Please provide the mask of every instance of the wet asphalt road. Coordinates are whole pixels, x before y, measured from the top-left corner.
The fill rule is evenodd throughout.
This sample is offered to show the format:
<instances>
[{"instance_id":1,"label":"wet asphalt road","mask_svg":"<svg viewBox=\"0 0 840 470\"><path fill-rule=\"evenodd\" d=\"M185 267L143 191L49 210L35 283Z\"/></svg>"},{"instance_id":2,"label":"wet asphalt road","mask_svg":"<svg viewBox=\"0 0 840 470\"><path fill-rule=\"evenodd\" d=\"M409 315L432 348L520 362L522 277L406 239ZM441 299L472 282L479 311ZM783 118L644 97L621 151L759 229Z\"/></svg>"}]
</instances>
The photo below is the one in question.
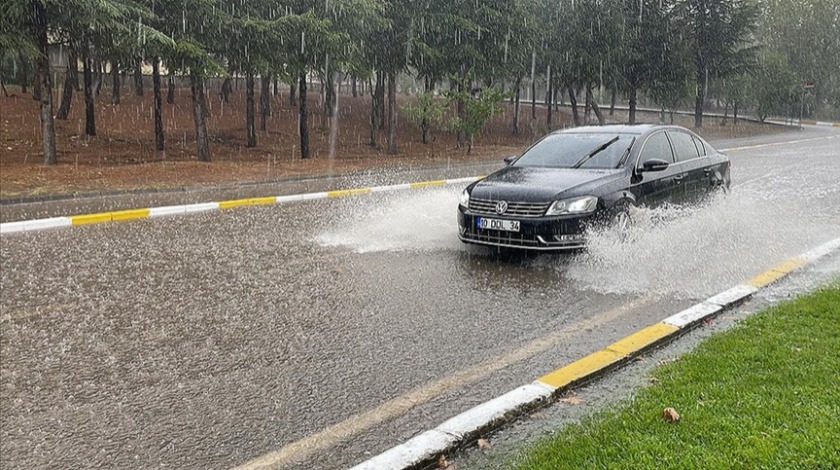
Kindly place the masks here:
<instances>
[{"instance_id":1,"label":"wet asphalt road","mask_svg":"<svg viewBox=\"0 0 840 470\"><path fill-rule=\"evenodd\" d=\"M223 468L243 464L268 453L280 468L341 468L357 463L453 416L619 338L840 233L840 137L734 151L732 195L695 211L670 210L647 218L667 222L640 227L639 239L618 247L605 235L588 254L566 256L499 257L493 250L463 246L457 241L454 212L459 187L267 207L241 208L205 214L75 228L3 237L0 243L0 452L3 468ZM721 148L837 135L836 129L809 128L806 132L717 144Z\"/></svg>"}]
</instances>

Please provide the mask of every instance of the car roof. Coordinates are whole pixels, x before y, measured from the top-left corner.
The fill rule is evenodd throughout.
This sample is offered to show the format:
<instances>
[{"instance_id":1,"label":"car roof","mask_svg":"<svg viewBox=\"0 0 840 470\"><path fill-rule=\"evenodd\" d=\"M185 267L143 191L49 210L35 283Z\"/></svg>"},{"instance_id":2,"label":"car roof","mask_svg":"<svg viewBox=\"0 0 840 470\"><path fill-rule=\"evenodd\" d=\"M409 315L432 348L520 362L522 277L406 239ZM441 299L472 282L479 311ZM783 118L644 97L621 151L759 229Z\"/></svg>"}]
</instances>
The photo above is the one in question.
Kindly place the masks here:
<instances>
[{"instance_id":1,"label":"car roof","mask_svg":"<svg viewBox=\"0 0 840 470\"><path fill-rule=\"evenodd\" d=\"M618 125L596 126L587 126L564 129L554 132L557 133L567 133L571 134L576 133L604 133L617 134L642 135L656 129L679 128L675 126L671 126L648 124L637 124L633 125Z\"/></svg>"}]
</instances>

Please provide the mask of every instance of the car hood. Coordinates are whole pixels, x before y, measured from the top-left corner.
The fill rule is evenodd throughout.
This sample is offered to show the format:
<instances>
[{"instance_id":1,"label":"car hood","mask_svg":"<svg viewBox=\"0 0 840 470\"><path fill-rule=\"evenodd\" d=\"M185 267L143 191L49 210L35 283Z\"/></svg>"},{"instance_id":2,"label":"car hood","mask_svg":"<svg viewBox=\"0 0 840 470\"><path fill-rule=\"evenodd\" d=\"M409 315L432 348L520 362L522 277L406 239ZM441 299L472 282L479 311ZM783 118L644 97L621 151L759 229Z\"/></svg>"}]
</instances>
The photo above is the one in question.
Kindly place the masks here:
<instances>
[{"instance_id":1,"label":"car hood","mask_svg":"<svg viewBox=\"0 0 840 470\"><path fill-rule=\"evenodd\" d=\"M518 201L525 202L547 202L562 198L589 195L601 196L604 191L603 187L621 178L625 170L524 167L510 166L498 171L475 183L470 190L471 197L483 199Z\"/></svg>"}]
</instances>

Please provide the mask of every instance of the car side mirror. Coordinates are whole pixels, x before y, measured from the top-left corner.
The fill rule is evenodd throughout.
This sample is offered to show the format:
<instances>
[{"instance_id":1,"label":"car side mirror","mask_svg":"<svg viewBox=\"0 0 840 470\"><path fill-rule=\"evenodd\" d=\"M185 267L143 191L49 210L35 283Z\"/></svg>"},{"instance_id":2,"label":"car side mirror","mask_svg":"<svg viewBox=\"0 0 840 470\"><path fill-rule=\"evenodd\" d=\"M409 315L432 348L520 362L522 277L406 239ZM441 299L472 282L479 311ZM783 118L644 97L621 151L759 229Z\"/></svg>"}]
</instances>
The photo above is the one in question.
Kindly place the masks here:
<instances>
[{"instance_id":1,"label":"car side mirror","mask_svg":"<svg viewBox=\"0 0 840 470\"><path fill-rule=\"evenodd\" d=\"M668 168L670 164L664 160L658 159L649 159L643 163L641 170L643 172L655 172L662 171Z\"/></svg>"},{"instance_id":2,"label":"car side mirror","mask_svg":"<svg viewBox=\"0 0 840 470\"><path fill-rule=\"evenodd\" d=\"M509 156L504 158L504 161L506 165L511 165L513 162L517 157L518 156Z\"/></svg>"}]
</instances>

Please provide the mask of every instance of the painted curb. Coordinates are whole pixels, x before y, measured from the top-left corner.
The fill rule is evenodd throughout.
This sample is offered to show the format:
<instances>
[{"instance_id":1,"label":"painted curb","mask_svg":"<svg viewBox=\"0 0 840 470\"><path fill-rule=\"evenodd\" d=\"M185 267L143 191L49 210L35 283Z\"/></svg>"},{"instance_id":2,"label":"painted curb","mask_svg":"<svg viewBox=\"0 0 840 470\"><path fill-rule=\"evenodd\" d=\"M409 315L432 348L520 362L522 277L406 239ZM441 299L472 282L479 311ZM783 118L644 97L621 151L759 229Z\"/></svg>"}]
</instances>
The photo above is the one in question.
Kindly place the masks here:
<instances>
[{"instance_id":1,"label":"painted curb","mask_svg":"<svg viewBox=\"0 0 840 470\"><path fill-rule=\"evenodd\" d=\"M648 350L683 334L699 323L746 301L760 290L840 248L840 237L827 242L799 256L788 260L759 274L746 282L735 286L613 343L603 349L546 374L534 381L475 407L448 420L444 423L351 468L351 470L401 470L414 469L432 463L441 455L464 446L479 436L519 417L526 411L543 406L578 385L592 380L620 366Z\"/></svg>"},{"instance_id":2,"label":"painted curb","mask_svg":"<svg viewBox=\"0 0 840 470\"><path fill-rule=\"evenodd\" d=\"M480 176L462 178L419 182L373 187L366 187L282 196L252 198L193 204L134 209L23 221L0 223L0 234L4 235L13 233L37 231L60 227L79 225L88 225L109 222L187 214L245 206L281 204L312 200L341 198L376 193L429 188L457 184L471 183L483 177Z\"/></svg>"}]
</instances>

